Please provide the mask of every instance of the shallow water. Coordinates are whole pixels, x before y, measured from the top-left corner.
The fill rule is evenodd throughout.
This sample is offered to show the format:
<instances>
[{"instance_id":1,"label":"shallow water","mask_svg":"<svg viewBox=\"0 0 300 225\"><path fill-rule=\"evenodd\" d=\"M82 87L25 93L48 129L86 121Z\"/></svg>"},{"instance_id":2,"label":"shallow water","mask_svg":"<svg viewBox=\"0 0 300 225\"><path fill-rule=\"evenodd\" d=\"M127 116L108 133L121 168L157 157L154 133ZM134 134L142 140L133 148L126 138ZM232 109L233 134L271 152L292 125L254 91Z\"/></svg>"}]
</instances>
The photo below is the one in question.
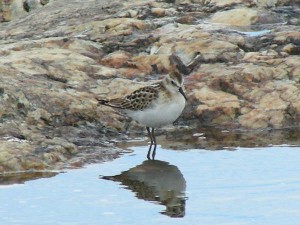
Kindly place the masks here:
<instances>
[{"instance_id":1,"label":"shallow water","mask_svg":"<svg viewBox=\"0 0 300 225\"><path fill-rule=\"evenodd\" d=\"M272 32L270 31L272 30L263 29L265 30L250 31L239 31L239 33L252 37L255 37L265 35Z\"/></svg>"},{"instance_id":2,"label":"shallow water","mask_svg":"<svg viewBox=\"0 0 300 225\"><path fill-rule=\"evenodd\" d=\"M0 186L0 225L35 225L52 224L60 225L90 224L201 224L266 224L279 225L298 224L300 220L300 147L286 146L279 146L255 148L236 148L232 150L223 150L215 151L199 149L179 151L158 148L157 161L145 161L147 146L133 148L134 152L123 156L111 162L90 165L85 168L74 170L70 170L53 177L27 181L23 184L5 185Z\"/></svg>"}]
</instances>

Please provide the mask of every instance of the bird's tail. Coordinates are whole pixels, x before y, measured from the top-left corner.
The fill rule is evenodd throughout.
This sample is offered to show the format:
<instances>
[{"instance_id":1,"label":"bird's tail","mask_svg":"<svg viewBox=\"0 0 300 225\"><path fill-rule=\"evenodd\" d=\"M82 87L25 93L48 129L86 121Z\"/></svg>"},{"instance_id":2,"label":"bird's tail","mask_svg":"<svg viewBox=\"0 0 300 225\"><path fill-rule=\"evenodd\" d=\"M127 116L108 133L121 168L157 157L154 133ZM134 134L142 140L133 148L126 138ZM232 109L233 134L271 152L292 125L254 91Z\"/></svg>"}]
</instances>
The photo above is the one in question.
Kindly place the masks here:
<instances>
[{"instance_id":1,"label":"bird's tail","mask_svg":"<svg viewBox=\"0 0 300 225\"><path fill-rule=\"evenodd\" d=\"M110 100L100 99L97 98L98 104L101 105L108 105L109 101Z\"/></svg>"},{"instance_id":2,"label":"bird's tail","mask_svg":"<svg viewBox=\"0 0 300 225\"><path fill-rule=\"evenodd\" d=\"M98 102L98 105L103 105L108 106L114 108L123 109L122 105L120 105L120 99L110 99L112 100L100 99L96 98Z\"/></svg>"}]
</instances>

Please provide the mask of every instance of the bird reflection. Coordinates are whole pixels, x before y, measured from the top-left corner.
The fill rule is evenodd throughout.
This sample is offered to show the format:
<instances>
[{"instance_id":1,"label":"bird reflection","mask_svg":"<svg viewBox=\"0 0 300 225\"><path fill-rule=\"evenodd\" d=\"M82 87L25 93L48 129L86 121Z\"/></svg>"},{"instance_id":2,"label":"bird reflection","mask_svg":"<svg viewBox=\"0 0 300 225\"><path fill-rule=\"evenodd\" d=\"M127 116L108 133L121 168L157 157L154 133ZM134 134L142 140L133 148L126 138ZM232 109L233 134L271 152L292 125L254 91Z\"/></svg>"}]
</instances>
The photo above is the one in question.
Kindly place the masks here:
<instances>
[{"instance_id":1,"label":"bird reflection","mask_svg":"<svg viewBox=\"0 0 300 225\"><path fill-rule=\"evenodd\" d=\"M132 168L127 171L123 171L120 175L110 176L104 176L101 178L105 179L120 182L124 185L129 189L136 193L136 198L143 199L149 201L156 201L166 206L166 210L160 213L167 215L171 217L184 217L185 213L185 203L186 199L185 194L186 186L186 182L182 174L179 169L175 166L168 163L168 162L156 160L147 160L143 162L143 163Z\"/></svg>"}]
</instances>

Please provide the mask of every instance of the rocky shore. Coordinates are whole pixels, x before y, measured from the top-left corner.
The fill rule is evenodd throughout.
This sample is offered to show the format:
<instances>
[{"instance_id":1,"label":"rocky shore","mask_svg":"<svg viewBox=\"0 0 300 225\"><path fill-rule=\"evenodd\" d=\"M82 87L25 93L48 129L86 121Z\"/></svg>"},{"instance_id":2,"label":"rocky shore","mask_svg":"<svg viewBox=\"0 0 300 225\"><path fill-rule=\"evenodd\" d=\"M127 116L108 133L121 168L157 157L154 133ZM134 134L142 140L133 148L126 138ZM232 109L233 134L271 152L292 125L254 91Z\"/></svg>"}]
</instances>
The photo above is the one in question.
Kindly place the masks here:
<instances>
[{"instance_id":1,"label":"rocky shore","mask_svg":"<svg viewBox=\"0 0 300 225\"><path fill-rule=\"evenodd\" d=\"M185 81L189 100L183 114L176 123L188 130L206 127L224 130L271 130L300 126L300 1L282 0L255 1L249 0L201 0L129 1L77 0L61 1L57 0L43 1L4 0L0 4L0 76L0 172L34 169L50 169L70 166L75 167L94 160L105 160L114 158L126 150L113 143L112 139L119 141L127 138L125 133L129 126L133 134L144 129L112 109L98 105L95 96L112 98L122 96L146 83L155 81L174 69L169 56L175 54L185 67L198 55L199 59L186 74Z\"/></svg>"}]
</instances>

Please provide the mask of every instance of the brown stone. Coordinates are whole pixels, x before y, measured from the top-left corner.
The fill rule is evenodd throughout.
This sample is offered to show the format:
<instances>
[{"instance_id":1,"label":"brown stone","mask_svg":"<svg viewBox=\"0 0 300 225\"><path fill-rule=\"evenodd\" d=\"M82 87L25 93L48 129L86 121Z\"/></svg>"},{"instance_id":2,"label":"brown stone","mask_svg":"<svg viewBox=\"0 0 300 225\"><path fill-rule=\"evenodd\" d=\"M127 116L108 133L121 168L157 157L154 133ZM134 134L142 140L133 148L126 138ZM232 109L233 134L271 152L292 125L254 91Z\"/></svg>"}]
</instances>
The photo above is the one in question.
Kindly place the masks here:
<instances>
[{"instance_id":1,"label":"brown stone","mask_svg":"<svg viewBox=\"0 0 300 225\"><path fill-rule=\"evenodd\" d=\"M266 116L266 111L262 109L253 109L255 110L251 110L250 112L243 115L239 117L239 122L244 128L253 129L263 129L268 127L269 123L269 119L267 115Z\"/></svg>"},{"instance_id":2,"label":"brown stone","mask_svg":"<svg viewBox=\"0 0 300 225\"><path fill-rule=\"evenodd\" d=\"M126 64L128 61L130 57L126 52L118 51L119 52L114 52L107 55L103 58L102 57L101 63L103 63L103 65L115 68L119 68Z\"/></svg>"},{"instance_id":3,"label":"brown stone","mask_svg":"<svg viewBox=\"0 0 300 225\"><path fill-rule=\"evenodd\" d=\"M223 24L241 26L245 26L253 24L258 20L258 14L257 10L252 9L248 8L235 8L237 9L233 9L225 11L218 12L214 14L210 20L210 22L215 23L219 23Z\"/></svg>"}]
</instances>

